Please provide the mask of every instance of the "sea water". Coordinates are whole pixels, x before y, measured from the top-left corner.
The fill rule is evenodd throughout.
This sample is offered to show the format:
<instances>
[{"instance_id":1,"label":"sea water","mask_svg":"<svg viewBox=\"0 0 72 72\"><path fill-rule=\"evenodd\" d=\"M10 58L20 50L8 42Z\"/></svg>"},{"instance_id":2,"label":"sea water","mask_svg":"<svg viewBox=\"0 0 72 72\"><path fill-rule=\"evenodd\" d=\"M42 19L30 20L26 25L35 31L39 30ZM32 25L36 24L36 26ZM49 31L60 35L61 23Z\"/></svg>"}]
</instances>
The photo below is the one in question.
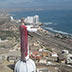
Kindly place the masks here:
<instances>
[{"instance_id":1,"label":"sea water","mask_svg":"<svg viewBox=\"0 0 72 72\"><path fill-rule=\"evenodd\" d=\"M15 17L13 18L20 19L23 17L31 16L38 15L40 16L40 22L44 23L43 24L42 28L43 26L43 28L52 32L56 32L66 34L72 34L72 10L29 10L31 11L27 10L29 11L25 11L11 12L11 14Z\"/></svg>"}]
</instances>

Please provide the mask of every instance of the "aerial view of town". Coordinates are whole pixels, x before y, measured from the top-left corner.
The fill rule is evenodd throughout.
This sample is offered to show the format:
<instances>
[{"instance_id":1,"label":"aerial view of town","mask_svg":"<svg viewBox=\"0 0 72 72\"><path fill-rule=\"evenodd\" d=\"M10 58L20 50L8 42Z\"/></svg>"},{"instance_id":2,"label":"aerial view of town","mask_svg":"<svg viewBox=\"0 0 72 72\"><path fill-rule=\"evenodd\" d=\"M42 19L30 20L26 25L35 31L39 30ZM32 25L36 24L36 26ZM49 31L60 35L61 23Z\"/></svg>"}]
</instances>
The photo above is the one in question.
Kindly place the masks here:
<instances>
[{"instance_id":1,"label":"aerial view of town","mask_svg":"<svg viewBox=\"0 0 72 72\"><path fill-rule=\"evenodd\" d=\"M60 10L56 11L50 10L49 6L47 10L46 6L45 8L39 7L41 8L13 8L15 7L11 8L0 8L0 72L72 72L72 33L70 29L71 27L72 26L67 23L71 23L66 21L65 24L62 28L63 29L68 27L69 29L69 33L68 30L64 31L63 30L58 30L50 27L56 26L55 27L57 28L57 24L58 16L63 18L65 16L66 18L65 13L68 14L72 24L72 17L70 13L72 12L72 10L69 10L67 13L66 12L68 10L62 11L65 12L59 15L60 14L56 15L58 14L56 13L63 12ZM52 16L53 21L44 21L47 20L47 16L51 17ZM17 18L18 17L13 17L16 15L14 14L18 15L21 14L22 16ZM61 20L60 17L58 22L60 21L64 21L61 23L64 23L65 19ZM52 14L49 16L50 15L45 15L45 13ZM54 15L56 19L55 21L54 19ZM25 15L22 14L24 12ZM58 29L60 29L60 27L58 27ZM53 15L52 13L54 13L55 14ZM44 18L42 17L45 16ZM2 5L0 6L2 7ZM57 12L55 13L53 12ZM41 14L38 14L39 13ZM28 15L29 14L31 15Z\"/></svg>"}]
</instances>

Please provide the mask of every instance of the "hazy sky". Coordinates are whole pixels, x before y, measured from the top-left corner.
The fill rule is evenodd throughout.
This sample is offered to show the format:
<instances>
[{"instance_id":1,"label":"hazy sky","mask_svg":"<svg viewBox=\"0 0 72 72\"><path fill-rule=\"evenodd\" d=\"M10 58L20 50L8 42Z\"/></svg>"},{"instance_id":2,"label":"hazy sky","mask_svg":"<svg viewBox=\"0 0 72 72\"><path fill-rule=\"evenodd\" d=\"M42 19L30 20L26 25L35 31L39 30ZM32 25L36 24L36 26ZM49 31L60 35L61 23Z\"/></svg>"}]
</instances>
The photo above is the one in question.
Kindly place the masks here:
<instances>
[{"instance_id":1,"label":"hazy sky","mask_svg":"<svg viewBox=\"0 0 72 72\"><path fill-rule=\"evenodd\" d=\"M0 0L0 7L42 7L55 8L66 8L64 9L68 8L72 8L72 0Z\"/></svg>"}]
</instances>

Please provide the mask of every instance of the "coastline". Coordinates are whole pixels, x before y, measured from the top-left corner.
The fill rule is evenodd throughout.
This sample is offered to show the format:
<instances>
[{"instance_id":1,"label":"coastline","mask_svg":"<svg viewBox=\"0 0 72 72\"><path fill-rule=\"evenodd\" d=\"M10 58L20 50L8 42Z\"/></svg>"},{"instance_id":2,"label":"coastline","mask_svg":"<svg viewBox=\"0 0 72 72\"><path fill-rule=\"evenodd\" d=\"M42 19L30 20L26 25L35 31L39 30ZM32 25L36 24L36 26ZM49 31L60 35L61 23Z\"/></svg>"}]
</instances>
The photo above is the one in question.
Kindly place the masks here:
<instances>
[{"instance_id":1,"label":"coastline","mask_svg":"<svg viewBox=\"0 0 72 72\"><path fill-rule=\"evenodd\" d=\"M68 35L72 34L72 28L71 30L72 25L71 16L72 18L71 14L72 16L71 11L67 10L69 11L62 11L64 10L60 11L49 11L51 10L44 11L46 10L41 11L37 11L33 10L35 11L27 11L15 12L11 13L15 15L14 17L20 19L18 18L25 17L26 18L28 16L35 16L33 15L38 14L40 17L40 22L44 23L45 27L44 25L44 29L46 26L46 30L47 30L60 33L64 34L68 34ZM68 16L67 17L67 15L68 15Z\"/></svg>"},{"instance_id":2,"label":"coastline","mask_svg":"<svg viewBox=\"0 0 72 72\"><path fill-rule=\"evenodd\" d=\"M60 39L61 42L65 42L66 40L67 44L69 42L70 44L70 39L72 42L72 40L71 36L59 33L54 33L47 30L46 30L40 26L39 27L37 35L38 34L42 36L45 36L43 35L50 37L51 37L50 40L52 38L54 41L54 38L59 41ZM18 19L17 19L13 22L16 22L17 24ZM65 47L68 49L66 46L68 45L64 46ZM9 13L8 15L10 16ZM71 46L70 49L71 51ZM43 38L44 38L45 37L43 37ZM53 40L51 40L51 41L52 41ZM67 41L68 41L68 42L67 43Z\"/></svg>"},{"instance_id":3,"label":"coastline","mask_svg":"<svg viewBox=\"0 0 72 72\"><path fill-rule=\"evenodd\" d=\"M44 36L43 35L48 36L50 39L53 39L53 40L51 40L51 43L50 44L53 43L54 45L56 46L57 49L57 46L58 46L58 48L60 48L59 46L61 46L62 47L61 50L65 49L65 48L68 50L72 53L71 51L72 49L71 49L71 46L69 48L67 43L69 42L70 43L70 40L72 42L72 36L67 34L63 34L58 32L52 32L43 28L41 26L38 27L38 33L34 33L37 34L39 36L41 35L41 37L43 37L44 38ZM55 40L56 43L54 44L54 42L52 42L53 40ZM16 19L16 22L18 19ZM65 45L64 43L66 43ZM34 35L34 36L36 36ZM54 38L56 38L54 39ZM67 42L67 41L69 41ZM41 22L40 22L41 23ZM51 37L51 38L50 37ZM56 39L56 40L55 39ZM56 42L57 41L57 42ZM59 42L60 42L60 43ZM59 44L58 44L59 43ZM71 44L70 44L71 45ZM65 46L66 45L66 46Z\"/></svg>"},{"instance_id":4,"label":"coastline","mask_svg":"<svg viewBox=\"0 0 72 72\"><path fill-rule=\"evenodd\" d=\"M38 28L38 31L34 33L33 31L33 33L29 32L29 37L28 35L29 42L30 52L38 52L38 56L39 56L39 52L40 53L42 54L44 52L40 52L39 51L39 49L43 49L43 51L44 51L51 54L52 53L61 54L62 50L68 50L71 54L72 52L72 37L71 39L68 35L64 35L59 33L55 34L42 28L41 27L40 25ZM17 56L15 57L20 57L20 39L19 32L18 28L19 24L17 21L18 20L11 21L10 18L10 16L7 20L6 22L5 20L6 20L5 18L3 21L6 23L2 22L4 23L1 22L1 26L0 27L4 27L0 30L2 30L1 35L4 33L8 34L9 35L5 35L7 41L7 37L8 38L8 42L6 42L0 43L0 45L4 44L2 45L4 46L0 46L0 47L2 51L0 52L5 51L3 55L1 52L0 56L4 56L6 57L4 62L2 64L1 62L1 67L3 67L3 69L0 69L1 70L4 72L4 68L5 69L10 72L13 72L15 60L14 57ZM64 70L66 65L67 69L72 68L70 67L69 67L65 64L62 65L61 63L54 62L54 58L52 59L48 60L56 65L44 65L46 64L39 65L39 63L35 64L37 65L37 68L48 68L50 70L51 67L51 71L53 67L53 70L56 70L55 68L58 67L59 69L60 66L61 70L63 66ZM7 57L8 57L10 56L12 57L13 55L13 59L10 59L10 61L7 61ZM44 56L45 60L46 59L48 58ZM6 53L7 48L8 50ZM10 37L7 36L11 35L10 36ZM14 62L9 62L12 61ZM12 70L11 68L12 66ZM58 66L59 64L59 67ZM55 71L56 72L58 71Z\"/></svg>"},{"instance_id":5,"label":"coastline","mask_svg":"<svg viewBox=\"0 0 72 72\"><path fill-rule=\"evenodd\" d=\"M52 46L53 49L54 47L59 48L57 49L58 50L58 49L62 49L60 51L62 51L63 49L66 49L69 50L72 53L71 49L72 50L72 47L70 46L72 44L69 40L72 40L72 39L69 39L69 38L64 38L64 35L63 34L60 34L58 33L61 36L57 36L57 34L55 34L44 29L46 29L40 28L39 32L35 34L39 35L40 37L37 38L43 39L44 42L49 42L47 44L50 43L50 45L54 45L54 47ZM71 43L70 45L68 44ZM31 35L33 35L32 33ZM66 36L68 36L67 34ZM34 35L35 36L35 35ZM42 38L41 37L42 37ZM45 40L45 41L44 40ZM69 43L68 42L69 42ZM51 47L50 48L51 48Z\"/></svg>"}]
</instances>

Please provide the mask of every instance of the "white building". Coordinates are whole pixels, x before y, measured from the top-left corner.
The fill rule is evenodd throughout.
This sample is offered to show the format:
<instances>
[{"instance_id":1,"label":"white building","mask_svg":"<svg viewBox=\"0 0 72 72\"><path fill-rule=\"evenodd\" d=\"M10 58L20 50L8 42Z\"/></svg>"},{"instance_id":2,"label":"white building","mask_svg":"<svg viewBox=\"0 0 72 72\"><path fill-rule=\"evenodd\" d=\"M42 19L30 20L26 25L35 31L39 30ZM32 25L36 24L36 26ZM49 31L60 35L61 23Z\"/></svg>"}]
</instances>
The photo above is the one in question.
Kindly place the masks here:
<instances>
[{"instance_id":1,"label":"white building","mask_svg":"<svg viewBox=\"0 0 72 72\"><path fill-rule=\"evenodd\" d=\"M26 25L28 31L31 32L37 32L38 29L33 27L33 25Z\"/></svg>"},{"instance_id":2,"label":"white building","mask_svg":"<svg viewBox=\"0 0 72 72\"><path fill-rule=\"evenodd\" d=\"M67 50L62 50L62 54L69 54L69 51Z\"/></svg>"},{"instance_id":3,"label":"white building","mask_svg":"<svg viewBox=\"0 0 72 72\"><path fill-rule=\"evenodd\" d=\"M29 17L25 18L25 22L27 23L31 23L29 24L33 23L32 24L34 23L33 18L34 17L27 16Z\"/></svg>"},{"instance_id":4,"label":"white building","mask_svg":"<svg viewBox=\"0 0 72 72\"><path fill-rule=\"evenodd\" d=\"M72 64L72 54L68 54L70 55L67 55L67 61L65 62L70 63Z\"/></svg>"},{"instance_id":5,"label":"white building","mask_svg":"<svg viewBox=\"0 0 72 72\"><path fill-rule=\"evenodd\" d=\"M26 18L25 19L26 24L27 23L34 24L38 24L39 22L39 16L37 15L33 16L29 16Z\"/></svg>"},{"instance_id":6,"label":"white building","mask_svg":"<svg viewBox=\"0 0 72 72\"><path fill-rule=\"evenodd\" d=\"M13 16L10 16L11 21L15 21L14 20Z\"/></svg>"},{"instance_id":7,"label":"white building","mask_svg":"<svg viewBox=\"0 0 72 72\"><path fill-rule=\"evenodd\" d=\"M37 24L39 23L39 17L40 16L36 15L34 17L34 23Z\"/></svg>"}]
</instances>

